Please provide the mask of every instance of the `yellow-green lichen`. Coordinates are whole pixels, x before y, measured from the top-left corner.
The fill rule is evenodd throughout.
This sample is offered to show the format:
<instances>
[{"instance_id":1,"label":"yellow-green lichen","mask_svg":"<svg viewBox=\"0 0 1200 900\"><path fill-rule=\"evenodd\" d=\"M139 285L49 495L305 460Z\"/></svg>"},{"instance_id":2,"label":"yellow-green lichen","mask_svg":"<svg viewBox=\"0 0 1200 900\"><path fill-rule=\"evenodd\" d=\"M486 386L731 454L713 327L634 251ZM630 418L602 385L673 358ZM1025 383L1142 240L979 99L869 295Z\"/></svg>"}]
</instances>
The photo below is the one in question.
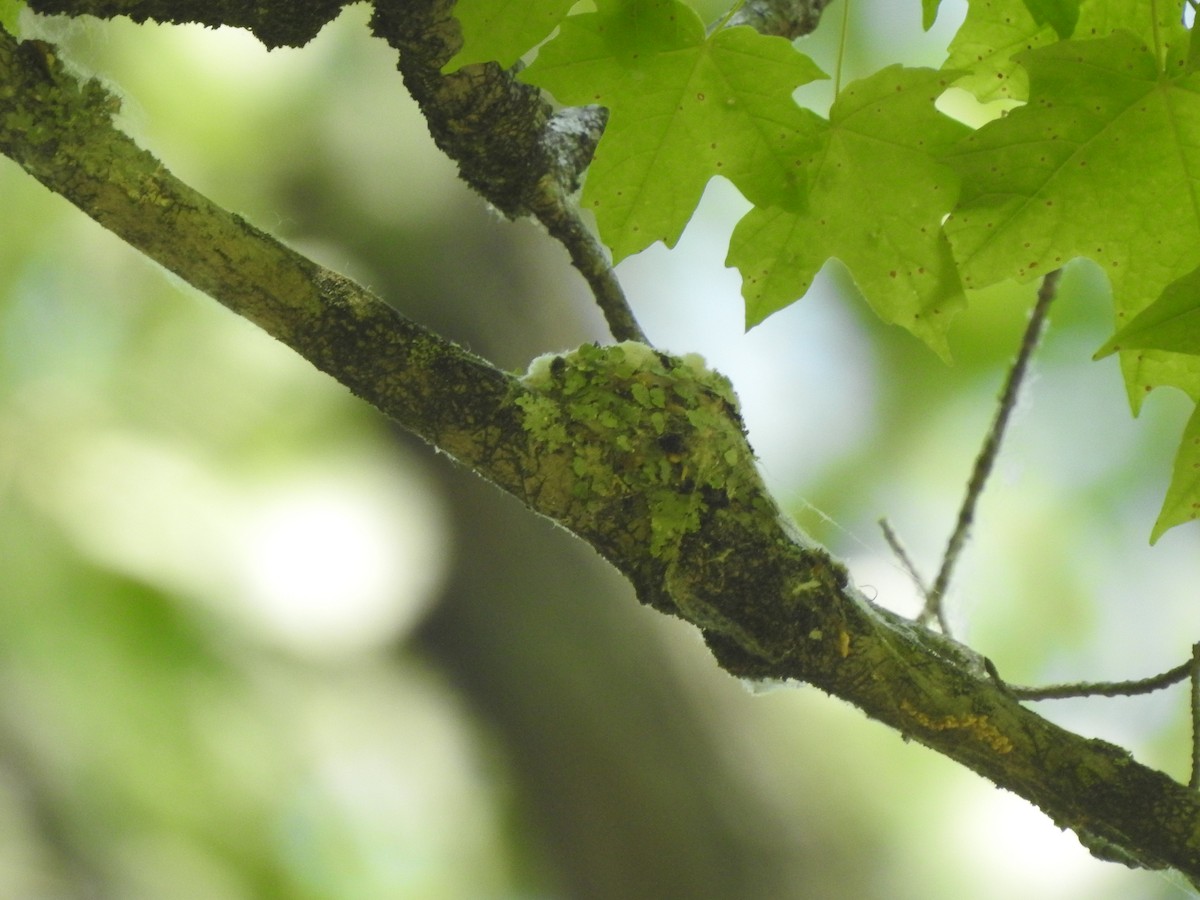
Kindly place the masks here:
<instances>
[{"instance_id":1,"label":"yellow-green lichen","mask_svg":"<svg viewBox=\"0 0 1200 900\"><path fill-rule=\"evenodd\" d=\"M1011 739L992 723L990 716L967 713L960 715L945 714L932 716L916 707L905 698L900 703L900 710L910 716L923 727L934 732L957 731L989 747L997 753L1004 754L1012 752L1014 745Z\"/></svg>"},{"instance_id":2,"label":"yellow-green lichen","mask_svg":"<svg viewBox=\"0 0 1200 900\"><path fill-rule=\"evenodd\" d=\"M608 346L586 345L568 354L543 356L534 361L522 381L530 392L518 399L535 455L565 454L564 467L570 474L570 493L579 506L575 514L587 518L606 515L617 502L635 498L645 503L642 524L652 555L666 560L674 557L681 537L700 528L702 514L712 502L726 504L757 488L758 482L753 458L743 433L735 396L727 379L705 368L699 357L676 358L639 343L629 342Z\"/></svg>"}]
</instances>

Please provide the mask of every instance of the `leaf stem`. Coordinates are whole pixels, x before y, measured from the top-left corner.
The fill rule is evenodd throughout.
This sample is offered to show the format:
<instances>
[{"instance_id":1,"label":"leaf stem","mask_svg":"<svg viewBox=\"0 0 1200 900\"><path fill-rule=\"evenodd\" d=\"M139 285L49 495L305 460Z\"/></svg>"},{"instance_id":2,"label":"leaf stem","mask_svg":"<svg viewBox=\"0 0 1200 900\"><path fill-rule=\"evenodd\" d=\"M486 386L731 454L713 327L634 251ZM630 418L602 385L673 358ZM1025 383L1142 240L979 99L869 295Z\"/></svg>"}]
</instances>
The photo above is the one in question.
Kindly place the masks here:
<instances>
[{"instance_id":1,"label":"leaf stem","mask_svg":"<svg viewBox=\"0 0 1200 900\"><path fill-rule=\"evenodd\" d=\"M1159 13L1157 0L1150 0L1151 22L1156 61L1161 72L1164 64L1160 32L1159 23Z\"/></svg>"},{"instance_id":2,"label":"leaf stem","mask_svg":"<svg viewBox=\"0 0 1200 900\"><path fill-rule=\"evenodd\" d=\"M715 32L725 27L734 16L745 4L746 0L737 0L713 27L710 29L710 33Z\"/></svg>"},{"instance_id":3,"label":"leaf stem","mask_svg":"<svg viewBox=\"0 0 1200 900\"><path fill-rule=\"evenodd\" d=\"M976 505L993 467L1033 351L1036 347L1045 323L1049 307L1056 294L1062 269L1056 269L1044 277L1017 356L1009 373L1000 398L995 418L977 457L958 516L957 522L948 542L938 574L926 597L925 605L917 620L924 625L936 619L943 633L949 633L943 607L943 600L974 517Z\"/></svg>"},{"instance_id":4,"label":"leaf stem","mask_svg":"<svg viewBox=\"0 0 1200 900\"><path fill-rule=\"evenodd\" d=\"M834 75L834 101L840 93L843 63L846 47L849 24L849 15L851 0L844 0L842 12L841 28Z\"/></svg>"}]
</instances>

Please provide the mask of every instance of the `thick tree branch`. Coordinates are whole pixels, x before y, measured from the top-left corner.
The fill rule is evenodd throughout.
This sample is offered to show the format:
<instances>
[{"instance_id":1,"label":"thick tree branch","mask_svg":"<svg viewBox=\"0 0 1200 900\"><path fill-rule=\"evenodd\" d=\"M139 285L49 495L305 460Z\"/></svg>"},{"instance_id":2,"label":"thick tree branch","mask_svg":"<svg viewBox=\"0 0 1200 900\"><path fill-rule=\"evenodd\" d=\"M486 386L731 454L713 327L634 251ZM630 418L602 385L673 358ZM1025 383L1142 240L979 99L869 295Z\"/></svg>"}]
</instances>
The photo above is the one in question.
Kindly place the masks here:
<instances>
[{"instance_id":1,"label":"thick tree branch","mask_svg":"<svg viewBox=\"0 0 1200 900\"><path fill-rule=\"evenodd\" d=\"M616 340L646 340L614 273L605 250L580 217L578 208L570 199L604 129L607 113L599 107L566 108L555 112L541 92L494 63L472 65L445 75L442 70L463 43L451 0L377 0L371 26L374 33L400 52L399 67L405 84L425 116L434 142L458 165L461 178L508 218L534 217L567 249L572 261L587 282ZM201 0L32 0L29 7L44 14L92 15L103 18L124 15L136 20L246 27L268 47L304 44L341 10L348 0L312 0L247 4L229 0L209 4Z\"/></svg>"},{"instance_id":2,"label":"thick tree branch","mask_svg":"<svg viewBox=\"0 0 1200 900\"><path fill-rule=\"evenodd\" d=\"M42 14L90 15L99 18L126 16L136 22L153 21L168 23L198 23L213 27L223 25L246 28L251 31L269 48L284 46L302 46L315 37L324 24L336 17L342 8L354 0L259 0L249 3L238 0L34 0L29 7Z\"/></svg>"},{"instance_id":3,"label":"thick tree branch","mask_svg":"<svg viewBox=\"0 0 1200 900\"><path fill-rule=\"evenodd\" d=\"M61 68L47 44L17 42L0 32L0 151L129 243L290 346L383 411L493 482L586 539L632 581L642 601L697 624L721 665L737 677L805 681L862 708L871 716L1032 801L1061 826L1073 828L1096 855L1134 865L1176 868L1200 882L1200 795L1138 762L1118 746L1068 733L1020 705L986 660L956 642L872 605L849 583L845 570L783 518L760 481L728 383L693 360L675 359L634 343L539 360L525 379L513 378L406 319L363 288L311 262L183 185L111 124L117 102L96 83L79 84Z\"/></svg>"},{"instance_id":4,"label":"thick tree branch","mask_svg":"<svg viewBox=\"0 0 1200 900\"><path fill-rule=\"evenodd\" d=\"M485 363L405 319L356 285L300 256L178 181L154 158L111 124L120 103L94 80L81 84L66 73L46 45L36 41L19 44L0 30L0 150L20 163L30 174L153 259L302 354L320 368L334 373L355 392L426 438L465 460L488 457L498 429L519 427L514 420L499 422L508 379Z\"/></svg>"}]
</instances>

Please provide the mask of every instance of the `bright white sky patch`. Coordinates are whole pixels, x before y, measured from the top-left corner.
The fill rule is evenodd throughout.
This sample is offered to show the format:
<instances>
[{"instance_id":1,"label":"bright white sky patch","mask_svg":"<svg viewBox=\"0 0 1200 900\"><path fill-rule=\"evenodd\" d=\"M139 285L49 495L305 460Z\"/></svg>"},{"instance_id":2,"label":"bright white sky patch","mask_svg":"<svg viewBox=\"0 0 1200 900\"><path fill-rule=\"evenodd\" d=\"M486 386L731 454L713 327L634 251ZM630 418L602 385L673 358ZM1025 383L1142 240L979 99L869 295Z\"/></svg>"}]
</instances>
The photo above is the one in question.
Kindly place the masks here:
<instances>
[{"instance_id":1,"label":"bright white sky patch","mask_svg":"<svg viewBox=\"0 0 1200 900\"><path fill-rule=\"evenodd\" d=\"M241 565L248 611L269 634L300 650L321 655L363 649L392 641L417 619L439 575L444 530L435 506L416 483L378 477L380 473L320 473L281 485L259 498L247 523Z\"/></svg>"},{"instance_id":2,"label":"bright white sky patch","mask_svg":"<svg viewBox=\"0 0 1200 900\"><path fill-rule=\"evenodd\" d=\"M261 639L276 642L304 655L327 657L369 650L399 639L419 619L439 584L444 564L445 527L438 501L400 458L381 450L351 450L282 469L264 485L259 477L234 477L198 457L192 446L125 432L87 432L60 453L48 454L37 465L35 496L84 552L111 568L198 603Z\"/></svg>"},{"instance_id":3,"label":"bright white sky patch","mask_svg":"<svg viewBox=\"0 0 1200 900\"><path fill-rule=\"evenodd\" d=\"M972 900L1006 900L1011 897L1020 897L1024 900L1073 900L1077 898L1109 896L1111 864L1098 863L1071 832L1058 829L1046 815L1011 793L996 789L989 799L959 806L959 815L950 815L945 819L947 832L944 841L938 843L946 855L954 857L959 867L977 873L979 888Z\"/></svg>"}]
</instances>

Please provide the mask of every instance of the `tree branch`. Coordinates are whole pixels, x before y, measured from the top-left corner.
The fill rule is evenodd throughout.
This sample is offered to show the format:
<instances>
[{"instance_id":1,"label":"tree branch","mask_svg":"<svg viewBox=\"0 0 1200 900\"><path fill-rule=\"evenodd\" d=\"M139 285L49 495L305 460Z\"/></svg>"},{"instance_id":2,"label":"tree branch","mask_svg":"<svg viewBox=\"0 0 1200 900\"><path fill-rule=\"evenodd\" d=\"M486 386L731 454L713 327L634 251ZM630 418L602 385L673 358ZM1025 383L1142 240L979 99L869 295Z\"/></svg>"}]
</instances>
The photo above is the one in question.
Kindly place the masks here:
<instances>
[{"instance_id":1,"label":"tree branch","mask_svg":"<svg viewBox=\"0 0 1200 900\"><path fill-rule=\"evenodd\" d=\"M555 113L540 90L515 78L516 69L505 70L495 63L474 64L445 75L442 70L462 45L459 24L452 14L455 0L378 0L371 24L373 31L400 52L399 69L408 88L425 116L436 145L459 164L460 176L507 217L533 216L562 244L589 285L615 339L646 341L602 246L583 221L576 205L570 200L602 134L608 114L598 107L569 107Z\"/></svg>"},{"instance_id":2,"label":"tree branch","mask_svg":"<svg viewBox=\"0 0 1200 900\"><path fill-rule=\"evenodd\" d=\"M518 380L406 319L363 288L311 262L185 186L111 124L118 102L94 81L82 85L66 72L45 44L16 41L0 32L0 151L132 245L291 347L406 427L588 541L632 581L642 601L697 624L720 665L739 678L801 680L855 704L874 718L1032 801L1062 827L1071 827L1099 857L1154 868L1172 866L1200 882L1200 796L1163 774L1141 765L1118 746L1069 733L1020 705L987 660L952 640L872 605L849 582L845 569L782 517L761 483L728 382L693 360L672 358L639 344L581 348L570 356L543 358Z\"/></svg>"},{"instance_id":3,"label":"tree branch","mask_svg":"<svg viewBox=\"0 0 1200 900\"><path fill-rule=\"evenodd\" d=\"M792 40L814 32L819 23L820 15L831 0L749 0L729 19L728 25L749 25L764 34L781 36Z\"/></svg>"},{"instance_id":4,"label":"tree branch","mask_svg":"<svg viewBox=\"0 0 1200 900\"><path fill-rule=\"evenodd\" d=\"M608 115L600 107L569 107L555 112L539 90L516 79L515 72L491 63L471 65L446 75L441 71L462 45L459 26L453 14L454 0L377 0L371 26L374 33L400 52L398 67L408 90L421 108L436 145L459 165L459 177L509 219L532 216L563 246L586 281L616 340L646 340L611 266L607 253L585 224L571 198L602 134ZM312 0L247 4L233 0L211 3L200 0L32 0L30 8L45 14L93 15L104 19L123 14L135 20L246 27L268 47L306 44L349 0Z\"/></svg>"},{"instance_id":5,"label":"tree branch","mask_svg":"<svg viewBox=\"0 0 1200 900\"><path fill-rule=\"evenodd\" d=\"M139 23L149 20L164 23L197 23L215 27L223 25L249 29L269 48L284 46L302 46L315 37L322 27L338 15L343 7L354 0L258 0L251 4L241 0L35 0L28 5L35 11L46 15L64 14L73 16L88 15L106 19L124 15Z\"/></svg>"}]
</instances>

